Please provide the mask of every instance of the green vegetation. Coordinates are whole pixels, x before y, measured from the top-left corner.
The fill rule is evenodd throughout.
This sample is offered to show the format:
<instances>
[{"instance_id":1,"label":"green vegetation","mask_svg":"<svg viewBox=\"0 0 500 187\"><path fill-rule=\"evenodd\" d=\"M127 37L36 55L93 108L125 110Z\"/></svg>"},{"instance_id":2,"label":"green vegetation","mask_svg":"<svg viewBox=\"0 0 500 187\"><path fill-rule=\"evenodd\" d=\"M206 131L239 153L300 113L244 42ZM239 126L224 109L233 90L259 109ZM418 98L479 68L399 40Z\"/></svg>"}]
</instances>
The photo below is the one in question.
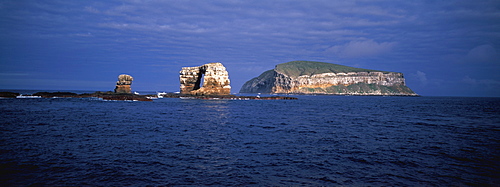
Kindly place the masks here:
<instances>
[{"instance_id":1,"label":"green vegetation","mask_svg":"<svg viewBox=\"0 0 500 187\"><path fill-rule=\"evenodd\" d=\"M292 61L286 63L278 64L275 69L277 71L285 74L291 77L296 77L304 75L310 75L326 73L337 73L358 72L379 72L390 73L386 71L371 70L367 69L357 68L346 66L336 64L320 62L308 61Z\"/></svg>"}]
</instances>

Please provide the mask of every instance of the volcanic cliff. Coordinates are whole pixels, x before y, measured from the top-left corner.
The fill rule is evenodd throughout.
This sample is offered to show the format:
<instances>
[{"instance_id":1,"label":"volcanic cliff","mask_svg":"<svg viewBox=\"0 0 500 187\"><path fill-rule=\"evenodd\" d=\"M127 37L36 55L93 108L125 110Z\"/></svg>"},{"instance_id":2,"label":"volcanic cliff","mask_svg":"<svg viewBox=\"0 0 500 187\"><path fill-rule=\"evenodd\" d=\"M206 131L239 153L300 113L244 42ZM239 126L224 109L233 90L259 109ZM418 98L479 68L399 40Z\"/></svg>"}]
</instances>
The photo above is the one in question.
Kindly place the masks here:
<instances>
[{"instance_id":1,"label":"volcanic cliff","mask_svg":"<svg viewBox=\"0 0 500 187\"><path fill-rule=\"evenodd\" d=\"M372 70L321 62L305 61L293 61L277 65L274 69L266 71L259 76L248 81L240 88L240 93L271 93L294 94L321 94L344 95L382 95L405 96L416 96L418 95L405 85L405 80L402 73Z\"/></svg>"}]
</instances>

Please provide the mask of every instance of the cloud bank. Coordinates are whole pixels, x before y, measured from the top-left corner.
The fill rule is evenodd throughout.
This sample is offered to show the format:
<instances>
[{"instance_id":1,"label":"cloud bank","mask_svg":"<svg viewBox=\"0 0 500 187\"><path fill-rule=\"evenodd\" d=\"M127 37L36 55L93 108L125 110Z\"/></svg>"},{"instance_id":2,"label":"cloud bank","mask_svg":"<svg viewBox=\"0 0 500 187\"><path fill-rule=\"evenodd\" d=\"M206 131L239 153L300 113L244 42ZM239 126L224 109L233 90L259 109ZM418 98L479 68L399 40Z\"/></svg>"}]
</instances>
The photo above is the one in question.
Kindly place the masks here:
<instances>
[{"instance_id":1,"label":"cloud bank","mask_svg":"<svg viewBox=\"0 0 500 187\"><path fill-rule=\"evenodd\" d=\"M337 45L329 48L326 50L332 53L341 57L348 58L366 57L375 56L387 53L389 53L396 44L395 42L386 42L378 43L372 40L366 40L362 41L352 41L346 44L342 45Z\"/></svg>"}]
</instances>

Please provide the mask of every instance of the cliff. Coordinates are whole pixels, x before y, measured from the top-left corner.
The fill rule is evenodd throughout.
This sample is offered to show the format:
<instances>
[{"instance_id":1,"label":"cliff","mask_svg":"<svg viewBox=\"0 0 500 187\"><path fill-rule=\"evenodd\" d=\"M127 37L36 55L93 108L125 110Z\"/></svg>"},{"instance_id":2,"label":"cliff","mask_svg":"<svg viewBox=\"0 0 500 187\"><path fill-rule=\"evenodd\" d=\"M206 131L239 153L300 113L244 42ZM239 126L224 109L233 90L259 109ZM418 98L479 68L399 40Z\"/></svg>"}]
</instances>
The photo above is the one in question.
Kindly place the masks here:
<instances>
[{"instance_id":1,"label":"cliff","mask_svg":"<svg viewBox=\"0 0 500 187\"><path fill-rule=\"evenodd\" d=\"M288 63L278 64L273 70L269 70L263 73L259 76L248 81L240 88L240 93L272 93L295 94L323 94L346 95L391 95L414 96L418 95L405 85L405 80L402 73L364 69L351 67L328 63L307 61L293 61Z\"/></svg>"},{"instance_id":2,"label":"cliff","mask_svg":"<svg viewBox=\"0 0 500 187\"><path fill-rule=\"evenodd\" d=\"M231 87L229 77L225 67L221 63L217 62L218 63L210 63L195 67L183 67L180 72L180 93L186 95L229 95Z\"/></svg>"}]
</instances>

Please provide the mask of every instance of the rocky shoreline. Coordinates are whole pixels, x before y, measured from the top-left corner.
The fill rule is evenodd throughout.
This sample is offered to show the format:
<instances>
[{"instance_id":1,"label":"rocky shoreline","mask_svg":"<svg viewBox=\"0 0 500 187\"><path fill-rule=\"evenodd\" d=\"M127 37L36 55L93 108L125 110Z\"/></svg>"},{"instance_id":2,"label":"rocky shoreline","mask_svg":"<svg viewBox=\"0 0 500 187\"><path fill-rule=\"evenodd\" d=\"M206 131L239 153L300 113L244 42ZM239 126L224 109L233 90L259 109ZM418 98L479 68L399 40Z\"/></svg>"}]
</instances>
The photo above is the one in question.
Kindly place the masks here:
<instances>
[{"instance_id":1,"label":"rocky shoreline","mask_svg":"<svg viewBox=\"0 0 500 187\"><path fill-rule=\"evenodd\" d=\"M100 98L104 100L111 100L134 101L151 101L153 100L146 95L138 95L125 93L103 92L86 93L80 94L69 92L38 92L31 95L22 95L18 93L12 92L0 92L0 98Z\"/></svg>"},{"instance_id":2,"label":"rocky shoreline","mask_svg":"<svg viewBox=\"0 0 500 187\"><path fill-rule=\"evenodd\" d=\"M265 97L255 96L237 96L231 95L211 96L191 96L188 95L184 96L179 96L179 98L184 99L192 99L211 100L296 100L299 99L294 97L278 96Z\"/></svg>"},{"instance_id":3,"label":"rocky shoreline","mask_svg":"<svg viewBox=\"0 0 500 187\"><path fill-rule=\"evenodd\" d=\"M23 95L32 98L99 98L104 100L119 101L153 101L154 99L158 99L158 95L142 95L123 93L106 92L102 92L98 91L99 92L78 94L70 92L38 92L31 95ZM168 93L161 96L164 98L172 98L189 99L212 100L298 100L294 97L278 96L265 97L255 96L246 96L224 95L195 96L191 95L172 93ZM17 98L22 95L18 93L12 92L0 92L0 98Z\"/></svg>"}]
</instances>

